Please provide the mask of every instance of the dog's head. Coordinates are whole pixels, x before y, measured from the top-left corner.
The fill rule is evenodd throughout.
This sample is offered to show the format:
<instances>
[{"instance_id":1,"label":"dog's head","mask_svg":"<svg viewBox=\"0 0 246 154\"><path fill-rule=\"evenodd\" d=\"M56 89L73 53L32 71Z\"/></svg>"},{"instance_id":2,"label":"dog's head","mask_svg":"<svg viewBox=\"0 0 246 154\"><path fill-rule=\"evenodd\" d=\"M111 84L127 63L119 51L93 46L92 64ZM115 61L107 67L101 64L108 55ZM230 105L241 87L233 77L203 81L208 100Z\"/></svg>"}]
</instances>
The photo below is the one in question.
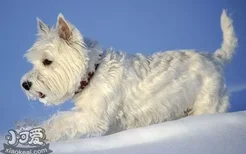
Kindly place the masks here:
<instances>
[{"instance_id":1,"label":"dog's head","mask_svg":"<svg viewBox=\"0 0 246 154\"><path fill-rule=\"evenodd\" d=\"M37 19L38 29L38 37L36 41L32 47L28 51L25 56L30 63L33 64L33 69L29 72L24 75L21 80L21 85L27 96L32 99L38 99L42 102L48 105L52 105L53 104L57 105L69 99L73 96L79 85L82 78L87 76L88 64L89 59L88 57L88 53L85 46L84 41L79 31L63 17L63 15L59 14L57 19L57 23L55 27L50 28L45 24L41 20Z\"/></svg>"}]
</instances>

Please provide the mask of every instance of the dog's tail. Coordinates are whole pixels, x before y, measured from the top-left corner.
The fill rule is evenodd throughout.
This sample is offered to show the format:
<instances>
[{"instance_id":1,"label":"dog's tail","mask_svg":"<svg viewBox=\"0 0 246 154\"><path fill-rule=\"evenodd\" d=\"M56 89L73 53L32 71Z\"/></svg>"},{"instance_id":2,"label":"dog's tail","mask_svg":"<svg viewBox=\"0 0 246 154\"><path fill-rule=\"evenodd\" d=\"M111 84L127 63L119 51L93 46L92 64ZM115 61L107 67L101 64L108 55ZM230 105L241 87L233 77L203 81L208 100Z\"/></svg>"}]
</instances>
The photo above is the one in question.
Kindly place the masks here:
<instances>
[{"instance_id":1,"label":"dog's tail","mask_svg":"<svg viewBox=\"0 0 246 154\"><path fill-rule=\"evenodd\" d=\"M233 22L231 18L227 16L226 10L223 10L221 17L221 27L223 34L223 41L220 49L217 49L214 55L221 60L223 64L230 62L234 53L235 49L237 46L237 38L235 34L233 26Z\"/></svg>"}]
</instances>

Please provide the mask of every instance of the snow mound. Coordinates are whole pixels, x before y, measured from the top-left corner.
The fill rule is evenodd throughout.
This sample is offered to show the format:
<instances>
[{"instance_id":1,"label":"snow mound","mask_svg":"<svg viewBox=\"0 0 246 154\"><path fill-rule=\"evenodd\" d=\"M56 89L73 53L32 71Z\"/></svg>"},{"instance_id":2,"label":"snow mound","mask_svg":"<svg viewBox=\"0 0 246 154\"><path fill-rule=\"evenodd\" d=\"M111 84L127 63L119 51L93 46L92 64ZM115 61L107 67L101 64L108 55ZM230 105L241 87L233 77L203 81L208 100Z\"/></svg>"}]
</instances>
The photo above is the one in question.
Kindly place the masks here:
<instances>
[{"instance_id":1,"label":"snow mound","mask_svg":"<svg viewBox=\"0 0 246 154\"><path fill-rule=\"evenodd\" d=\"M128 130L108 136L84 139L63 142L51 143L50 148L55 153L87 153L124 154L134 153L155 154L161 153L175 154L173 153L192 154L242 154L246 154L246 111L238 112L222 114L198 116L189 117L174 121L167 122L160 124L152 125L147 127Z\"/></svg>"},{"instance_id":2,"label":"snow mound","mask_svg":"<svg viewBox=\"0 0 246 154\"><path fill-rule=\"evenodd\" d=\"M161 154L165 153L170 154L218 154L246 154L246 110L241 112L238 112L212 115L192 116L174 121L167 122L146 127L128 130L107 136L83 139L62 142L50 143L50 148L54 153L70 153L85 154L87 153L94 154L98 153L103 154L138 154ZM1 142L0 149L2 149L2 144Z\"/></svg>"}]
</instances>

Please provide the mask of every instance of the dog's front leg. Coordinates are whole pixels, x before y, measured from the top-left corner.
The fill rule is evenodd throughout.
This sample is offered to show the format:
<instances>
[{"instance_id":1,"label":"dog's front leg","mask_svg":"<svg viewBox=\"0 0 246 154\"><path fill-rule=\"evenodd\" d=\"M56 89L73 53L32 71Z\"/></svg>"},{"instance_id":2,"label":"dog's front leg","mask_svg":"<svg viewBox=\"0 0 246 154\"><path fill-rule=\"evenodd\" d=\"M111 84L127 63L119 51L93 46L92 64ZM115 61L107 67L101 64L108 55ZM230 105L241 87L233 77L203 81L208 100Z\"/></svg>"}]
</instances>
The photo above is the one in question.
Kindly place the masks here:
<instances>
[{"instance_id":1,"label":"dog's front leg","mask_svg":"<svg viewBox=\"0 0 246 154\"><path fill-rule=\"evenodd\" d=\"M55 115L47 121L41 126L45 129L46 139L49 141L53 141L64 140L82 137L96 136L100 136L105 134L108 130L108 122L103 117L98 115L99 114L93 114L88 112L74 111L70 111L65 112L61 112Z\"/></svg>"},{"instance_id":2,"label":"dog's front leg","mask_svg":"<svg viewBox=\"0 0 246 154\"><path fill-rule=\"evenodd\" d=\"M120 62L115 60L109 60L115 56L108 55L107 57L108 61L103 62L100 64L100 68L97 72L98 75L95 74L94 78L89 82L91 82L83 92L75 99L75 109L69 112L61 112L54 116L48 121L44 125L44 129L46 129L46 133L47 139L51 141L64 140L74 138L94 136L100 136L106 134L115 119L117 112L120 101L121 103L123 93L121 89L123 73L123 68Z\"/></svg>"}]
</instances>

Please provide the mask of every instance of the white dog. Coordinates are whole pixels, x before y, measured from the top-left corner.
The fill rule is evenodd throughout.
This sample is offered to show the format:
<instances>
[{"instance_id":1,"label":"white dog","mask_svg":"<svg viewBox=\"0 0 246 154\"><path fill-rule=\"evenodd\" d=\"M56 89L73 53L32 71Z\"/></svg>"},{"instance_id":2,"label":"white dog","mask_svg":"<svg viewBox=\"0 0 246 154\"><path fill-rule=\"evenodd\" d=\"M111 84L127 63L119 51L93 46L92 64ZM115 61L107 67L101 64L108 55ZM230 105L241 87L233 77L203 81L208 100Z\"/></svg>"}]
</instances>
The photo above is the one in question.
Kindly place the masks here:
<instances>
[{"instance_id":1,"label":"white dog","mask_svg":"<svg viewBox=\"0 0 246 154\"><path fill-rule=\"evenodd\" d=\"M140 54L131 55L121 52L114 51L113 49L102 50L97 43L89 40L84 40L77 28L70 23L60 14L58 17L56 26L51 28L38 19L38 38L31 49L25 55L29 62L33 64L33 69L22 77L21 84L26 94L29 98L38 99L46 105L58 105L72 98L75 102L75 106L71 111L59 112L42 125L46 131L47 139L52 141L89 136L99 136L126 129L139 127L176 119L189 115L195 115L219 113L226 111L229 105L226 87L224 83L223 72L225 64L230 61L237 45L237 39L234 33L232 22L224 10L221 17L221 26L223 33L223 42L221 47L214 53L201 53L194 50L180 50L159 52L149 56L145 56Z\"/></svg>"}]
</instances>

